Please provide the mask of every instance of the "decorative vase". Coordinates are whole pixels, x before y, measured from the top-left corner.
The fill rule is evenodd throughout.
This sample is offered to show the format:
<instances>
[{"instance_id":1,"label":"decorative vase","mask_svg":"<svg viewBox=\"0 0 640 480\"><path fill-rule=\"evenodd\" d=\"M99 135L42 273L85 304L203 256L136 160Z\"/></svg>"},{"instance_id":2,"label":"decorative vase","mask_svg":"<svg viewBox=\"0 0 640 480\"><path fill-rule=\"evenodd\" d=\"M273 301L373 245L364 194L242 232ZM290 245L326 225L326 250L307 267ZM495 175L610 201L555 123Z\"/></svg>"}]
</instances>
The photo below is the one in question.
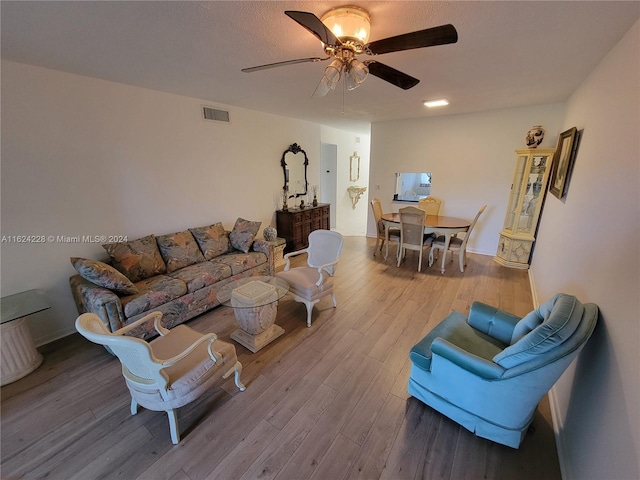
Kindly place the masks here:
<instances>
[{"instance_id":1,"label":"decorative vase","mask_svg":"<svg viewBox=\"0 0 640 480\"><path fill-rule=\"evenodd\" d=\"M315 208L318 204L317 196L315 195L314 195L312 203L312 204Z\"/></svg>"},{"instance_id":2,"label":"decorative vase","mask_svg":"<svg viewBox=\"0 0 640 480\"><path fill-rule=\"evenodd\" d=\"M525 140L528 148L535 148L542 143L544 137L545 131L540 124L531 128L527 133Z\"/></svg>"},{"instance_id":3,"label":"decorative vase","mask_svg":"<svg viewBox=\"0 0 640 480\"><path fill-rule=\"evenodd\" d=\"M305 208L304 198L303 200L302 198L299 206L299 207L301 210Z\"/></svg>"},{"instance_id":4,"label":"decorative vase","mask_svg":"<svg viewBox=\"0 0 640 480\"><path fill-rule=\"evenodd\" d=\"M277 232L276 228L269 226L263 230L263 236L266 242L267 241L274 241L277 237Z\"/></svg>"}]
</instances>

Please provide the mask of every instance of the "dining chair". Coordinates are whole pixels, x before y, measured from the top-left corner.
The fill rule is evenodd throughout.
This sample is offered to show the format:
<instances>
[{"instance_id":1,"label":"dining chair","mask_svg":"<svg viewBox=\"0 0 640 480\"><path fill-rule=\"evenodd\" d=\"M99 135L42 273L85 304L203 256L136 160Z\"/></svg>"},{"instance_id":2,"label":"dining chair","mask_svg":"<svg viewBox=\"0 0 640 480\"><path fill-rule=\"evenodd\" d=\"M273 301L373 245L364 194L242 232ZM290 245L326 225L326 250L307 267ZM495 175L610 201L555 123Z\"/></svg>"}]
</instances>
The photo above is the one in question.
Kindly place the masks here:
<instances>
[{"instance_id":1,"label":"dining chair","mask_svg":"<svg viewBox=\"0 0 640 480\"><path fill-rule=\"evenodd\" d=\"M307 326L310 327L313 306L323 297L331 295L334 309L337 305L332 279L334 275L343 243L343 238L340 233L328 230L315 230L308 236L309 244L307 248L285 254L286 263L283 271L275 275L289 283L289 293L293 296L294 300L305 304L307 311ZM290 258L305 253L307 254L307 266L290 268Z\"/></svg>"},{"instance_id":2,"label":"dining chair","mask_svg":"<svg viewBox=\"0 0 640 480\"><path fill-rule=\"evenodd\" d=\"M139 405L152 411L165 411L168 416L172 443L178 444L180 440L176 409L190 403L211 390L214 385L235 373L235 383L241 392L246 389L240 380L242 365L238 361L234 345L218 340L214 333L202 334L184 325L177 326L170 330L161 325L162 312L153 312L114 332L108 331L100 317L93 313L85 313L79 316L75 323L76 330L83 336L92 342L102 345L119 358L122 365L122 373L131 396L131 414L136 415ZM153 321L156 331L161 335L150 342L126 334L148 321Z\"/></svg>"},{"instance_id":3,"label":"dining chair","mask_svg":"<svg viewBox=\"0 0 640 480\"><path fill-rule=\"evenodd\" d=\"M479 218L486 208L485 204L478 212L468 229L464 234L464 238L460 238L454 235L450 240L449 246L448 248L449 252L458 251L460 272L464 272L464 268L467 264L466 259L466 250L468 241L470 237L471 233ZM429 256L429 266L432 266L434 262L434 250L441 250L444 252L446 240L445 235L440 235L433 239ZM451 260L453 260L453 256L451 256Z\"/></svg>"},{"instance_id":4,"label":"dining chair","mask_svg":"<svg viewBox=\"0 0 640 480\"><path fill-rule=\"evenodd\" d=\"M373 198L370 202L375 220L376 223L377 233L376 245L373 252L374 258L378 249L378 244L380 244L379 251L382 251L385 241L385 226L382 220L383 213L380 198ZM393 240L398 242L400 237L400 229L396 227L389 227L388 235L389 237L389 241Z\"/></svg>"},{"instance_id":5,"label":"dining chair","mask_svg":"<svg viewBox=\"0 0 640 480\"><path fill-rule=\"evenodd\" d=\"M439 215L439 212L441 204L441 200L435 197L429 196L418 201L418 208L424 210L427 215Z\"/></svg>"},{"instance_id":6,"label":"dining chair","mask_svg":"<svg viewBox=\"0 0 640 480\"><path fill-rule=\"evenodd\" d=\"M423 250L425 246L430 246L433 239L431 236L425 236L424 231L425 210L410 206L399 209L400 217L400 240L397 259L397 266L399 267L401 262L405 255L407 250L419 251L418 273L421 271L421 267L423 254Z\"/></svg>"}]
</instances>

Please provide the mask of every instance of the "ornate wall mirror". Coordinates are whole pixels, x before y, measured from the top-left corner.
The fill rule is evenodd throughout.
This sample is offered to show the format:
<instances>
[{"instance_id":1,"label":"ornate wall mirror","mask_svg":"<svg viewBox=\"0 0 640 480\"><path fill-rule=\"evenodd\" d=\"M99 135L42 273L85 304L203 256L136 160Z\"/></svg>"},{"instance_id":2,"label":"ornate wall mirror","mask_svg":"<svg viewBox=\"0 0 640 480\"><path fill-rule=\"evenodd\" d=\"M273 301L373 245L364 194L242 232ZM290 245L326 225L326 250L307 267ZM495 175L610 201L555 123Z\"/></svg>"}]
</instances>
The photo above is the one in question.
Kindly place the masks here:
<instances>
[{"instance_id":1,"label":"ornate wall mirror","mask_svg":"<svg viewBox=\"0 0 640 480\"><path fill-rule=\"evenodd\" d=\"M360 155L359 157L356 150L350 158L350 181L355 182L359 180L360 172Z\"/></svg>"},{"instance_id":2,"label":"ornate wall mirror","mask_svg":"<svg viewBox=\"0 0 640 480\"><path fill-rule=\"evenodd\" d=\"M308 159L306 153L296 142L283 152L281 163L284 174L284 189L287 190L289 198L297 197L307 195L308 182L307 179L307 171Z\"/></svg>"}]
</instances>

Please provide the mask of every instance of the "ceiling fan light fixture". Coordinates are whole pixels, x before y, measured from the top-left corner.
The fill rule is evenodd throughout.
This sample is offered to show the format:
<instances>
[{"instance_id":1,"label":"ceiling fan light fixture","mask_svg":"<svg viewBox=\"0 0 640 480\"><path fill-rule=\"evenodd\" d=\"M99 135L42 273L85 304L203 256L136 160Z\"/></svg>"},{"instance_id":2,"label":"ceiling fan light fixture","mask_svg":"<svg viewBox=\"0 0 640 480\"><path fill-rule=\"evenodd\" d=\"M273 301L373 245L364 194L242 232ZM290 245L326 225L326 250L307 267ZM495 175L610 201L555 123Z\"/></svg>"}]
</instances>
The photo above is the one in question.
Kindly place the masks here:
<instances>
[{"instance_id":1,"label":"ceiling fan light fixture","mask_svg":"<svg viewBox=\"0 0 640 480\"><path fill-rule=\"evenodd\" d=\"M345 6L332 9L324 14L321 19L322 23L328 27L343 43L353 43L362 46L366 44L369 38L370 30L370 17L367 11L361 8L354 6Z\"/></svg>"},{"instance_id":2,"label":"ceiling fan light fixture","mask_svg":"<svg viewBox=\"0 0 640 480\"><path fill-rule=\"evenodd\" d=\"M359 86L364 82L368 75L369 71L368 67L362 62L354 58L346 67L346 81L348 90L353 90Z\"/></svg>"},{"instance_id":3,"label":"ceiling fan light fixture","mask_svg":"<svg viewBox=\"0 0 640 480\"><path fill-rule=\"evenodd\" d=\"M330 64L325 68L325 72L323 77L321 83L325 84L329 89L334 90L339 81L340 80L343 68L343 62L341 58L334 58Z\"/></svg>"}]
</instances>

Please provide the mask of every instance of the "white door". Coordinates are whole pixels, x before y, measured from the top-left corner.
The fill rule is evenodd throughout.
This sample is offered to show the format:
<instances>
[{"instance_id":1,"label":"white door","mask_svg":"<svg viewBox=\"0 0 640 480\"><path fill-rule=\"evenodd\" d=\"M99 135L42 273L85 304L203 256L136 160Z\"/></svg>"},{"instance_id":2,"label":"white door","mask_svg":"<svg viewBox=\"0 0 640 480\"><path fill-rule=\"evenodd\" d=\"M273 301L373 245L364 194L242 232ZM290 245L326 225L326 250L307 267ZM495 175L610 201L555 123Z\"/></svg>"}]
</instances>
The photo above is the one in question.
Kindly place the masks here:
<instances>
[{"instance_id":1,"label":"white door","mask_svg":"<svg viewBox=\"0 0 640 480\"><path fill-rule=\"evenodd\" d=\"M331 204L330 213L330 225L331 229L335 229L336 225L337 193L337 145L321 143L321 164L322 168L321 175L320 198L320 203L327 203Z\"/></svg>"}]
</instances>

